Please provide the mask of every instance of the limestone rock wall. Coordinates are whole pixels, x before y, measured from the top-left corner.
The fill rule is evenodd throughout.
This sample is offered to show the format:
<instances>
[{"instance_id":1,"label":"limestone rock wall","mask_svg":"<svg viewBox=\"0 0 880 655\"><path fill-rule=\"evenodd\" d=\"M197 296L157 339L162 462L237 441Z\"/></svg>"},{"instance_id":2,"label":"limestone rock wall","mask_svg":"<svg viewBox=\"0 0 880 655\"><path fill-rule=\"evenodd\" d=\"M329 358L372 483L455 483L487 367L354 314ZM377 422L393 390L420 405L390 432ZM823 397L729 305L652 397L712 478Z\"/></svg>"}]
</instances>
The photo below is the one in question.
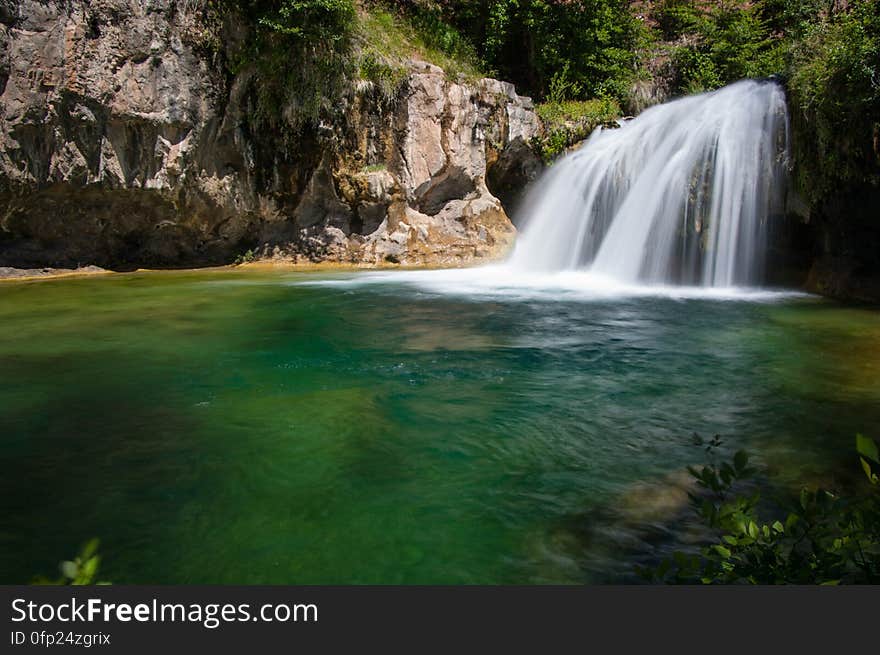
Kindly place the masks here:
<instances>
[{"instance_id":1,"label":"limestone rock wall","mask_svg":"<svg viewBox=\"0 0 880 655\"><path fill-rule=\"evenodd\" d=\"M183 266L228 262L248 248L272 257L371 264L454 265L499 256L511 245L514 231L500 200L488 189L487 179L502 188L534 175L540 164L528 145L541 129L529 99L518 96L511 85L488 78L469 85L453 83L438 67L414 61L407 81L390 103L363 81L354 85L334 123L306 133L294 144L253 130L247 111L256 73L247 69L232 77L204 41L205 27L187 2L176 0L19 0L0 0L0 266Z\"/></svg>"}]
</instances>

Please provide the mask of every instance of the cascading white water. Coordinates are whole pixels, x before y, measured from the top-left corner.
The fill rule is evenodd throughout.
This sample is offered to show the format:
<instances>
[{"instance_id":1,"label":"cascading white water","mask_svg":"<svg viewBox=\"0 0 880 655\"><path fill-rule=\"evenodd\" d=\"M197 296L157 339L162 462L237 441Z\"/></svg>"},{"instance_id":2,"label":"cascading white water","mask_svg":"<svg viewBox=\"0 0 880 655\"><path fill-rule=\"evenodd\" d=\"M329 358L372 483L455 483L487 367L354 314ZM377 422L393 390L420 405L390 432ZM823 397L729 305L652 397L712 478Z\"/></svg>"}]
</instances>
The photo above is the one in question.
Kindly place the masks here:
<instances>
[{"instance_id":1,"label":"cascading white water","mask_svg":"<svg viewBox=\"0 0 880 655\"><path fill-rule=\"evenodd\" d=\"M759 284L763 271L768 219L782 207L788 146L788 122L783 90L774 82L745 80L711 93L688 97L654 107L615 129L597 129L582 148L556 163L528 196L521 213L527 220L508 265L522 271L555 271L585 269L626 282L692 284L719 287Z\"/></svg>"}]
</instances>

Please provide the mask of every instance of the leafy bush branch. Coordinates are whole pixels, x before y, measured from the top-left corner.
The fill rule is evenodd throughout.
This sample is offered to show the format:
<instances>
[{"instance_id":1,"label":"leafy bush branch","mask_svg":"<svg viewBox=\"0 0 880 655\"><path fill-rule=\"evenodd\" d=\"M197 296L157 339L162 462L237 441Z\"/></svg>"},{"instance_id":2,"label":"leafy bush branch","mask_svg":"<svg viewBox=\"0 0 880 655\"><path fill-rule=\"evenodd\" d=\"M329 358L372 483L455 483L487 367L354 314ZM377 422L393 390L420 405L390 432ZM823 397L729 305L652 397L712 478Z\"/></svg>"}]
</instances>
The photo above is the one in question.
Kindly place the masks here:
<instances>
[{"instance_id":1,"label":"leafy bush branch","mask_svg":"<svg viewBox=\"0 0 880 655\"><path fill-rule=\"evenodd\" d=\"M700 491L689 494L692 508L714 538L699 554L676 553L655 568L640 568L639 573L648 580L661 582L719 584L743 583L758 584L811 584L880 583L880 484L873 467L880 464L877 445L871 440L858 434L855 445L868 482L855 493L843 493L836 490L803 488L796 499L776 501L783 512L767 512L762 509L760 492L737 493L756 473L744 451L737 452L732 461L718 464L713 461L701 468L688 468ZM712 459L721 441L717 437L707 443L695 434L696 443L706 449Z\"/></svg>"},{"instance_id":2,"label":"leafy bush branch","mask_svg":"<svg viewBox=\"0 0 880 655\"><path fill-rule=\"evenodd\" d=\"M72 560L65 560L60 563L59 568L61 575L57 578L50 578L43 576L38 576L33 579L32 584L37 585L106 585L110 583L96 581L100 563L100 557L98 553L99 539L91 539L82 548L79 554Z\"/></svg>"}]
</instances>

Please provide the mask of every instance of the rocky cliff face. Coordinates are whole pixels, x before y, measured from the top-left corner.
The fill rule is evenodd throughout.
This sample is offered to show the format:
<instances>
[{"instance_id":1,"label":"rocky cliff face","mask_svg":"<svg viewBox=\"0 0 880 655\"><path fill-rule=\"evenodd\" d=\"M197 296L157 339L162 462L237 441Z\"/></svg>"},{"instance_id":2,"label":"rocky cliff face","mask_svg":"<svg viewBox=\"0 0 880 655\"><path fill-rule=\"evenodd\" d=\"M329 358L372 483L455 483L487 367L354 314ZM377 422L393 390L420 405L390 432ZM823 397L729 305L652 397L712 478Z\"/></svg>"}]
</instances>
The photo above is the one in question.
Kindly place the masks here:
<instances>
[{"instance_id":1,"label":"rocky cliff face","mask_svg":"<svg viewBox=\"0 0 880 655\"><path fill-rule=\"evenodd\" d=\"M811 238L806 248L799 249L806 252L810 266L805 285L808 290L823 295L842 299L873 303L880 303L880 250L877 246L880 242L880 223L877 219L880 206L880 189L866 184L855 188L841 189L837 195L813 206L804 218L803 228Z\"/></svg>"},{"instance_id":2,"label":"rocky cliff face","mask_svg":"<svg viewBox=\"0 0 880 655\"><path fill-rule=\"evenodd\" d=\"M365 82L352 89L337 113L341 119L305 134L293 144L254 130L247 119L256 72L246 70L234 76L224 71L202 44L205 27L185 3L173 0L0 1L0 267L93 264L111 267L196 265L227 262L250 247L274 257L370 264L455 265L498 256L510 246L515 232L502 205L486 182L510 191L534 174L540 164L528 145L541 129L529 99L517 96L511 85L487 78L471 85L453 83L434 65L416 62L397 96L389 102Z\"/></svg>"}]
</instances>

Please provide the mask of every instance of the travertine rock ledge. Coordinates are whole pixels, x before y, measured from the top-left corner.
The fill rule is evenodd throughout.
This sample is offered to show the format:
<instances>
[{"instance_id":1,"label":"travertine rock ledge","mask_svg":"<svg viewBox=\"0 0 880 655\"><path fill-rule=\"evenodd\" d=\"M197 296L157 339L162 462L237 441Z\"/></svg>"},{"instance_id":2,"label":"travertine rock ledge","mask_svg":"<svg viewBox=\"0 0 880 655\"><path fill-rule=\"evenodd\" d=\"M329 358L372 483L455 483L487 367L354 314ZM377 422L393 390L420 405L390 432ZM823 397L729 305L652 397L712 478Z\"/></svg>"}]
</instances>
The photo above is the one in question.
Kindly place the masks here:
<instances>
[{"instance_id":1,"label":"travertine rock ledge","mask_svg":"<svg viewBox=\"0 0 880 655\"><path fill-rule=\"evenodd\" d=\"M359 82L338 112L342 118L288 147L272 142L277 137L250 129L247 109L256 73L246 70L229 79L198 42L204 28L185 3L168 0L99 0L84 2L22 0L0 3L0 265L27 268L93 265L115 268L225 264L249 249L264 257L373 264L436 265L465 264L500 256L510 247L515 231L497 195L514 192L541 167L529 144L541 127L529 99L518 96L510 84L487 78L471 85L455 84L437 66L413 61L409 78L390 104L367 83Z\"/></svg>"}]
</instances>

